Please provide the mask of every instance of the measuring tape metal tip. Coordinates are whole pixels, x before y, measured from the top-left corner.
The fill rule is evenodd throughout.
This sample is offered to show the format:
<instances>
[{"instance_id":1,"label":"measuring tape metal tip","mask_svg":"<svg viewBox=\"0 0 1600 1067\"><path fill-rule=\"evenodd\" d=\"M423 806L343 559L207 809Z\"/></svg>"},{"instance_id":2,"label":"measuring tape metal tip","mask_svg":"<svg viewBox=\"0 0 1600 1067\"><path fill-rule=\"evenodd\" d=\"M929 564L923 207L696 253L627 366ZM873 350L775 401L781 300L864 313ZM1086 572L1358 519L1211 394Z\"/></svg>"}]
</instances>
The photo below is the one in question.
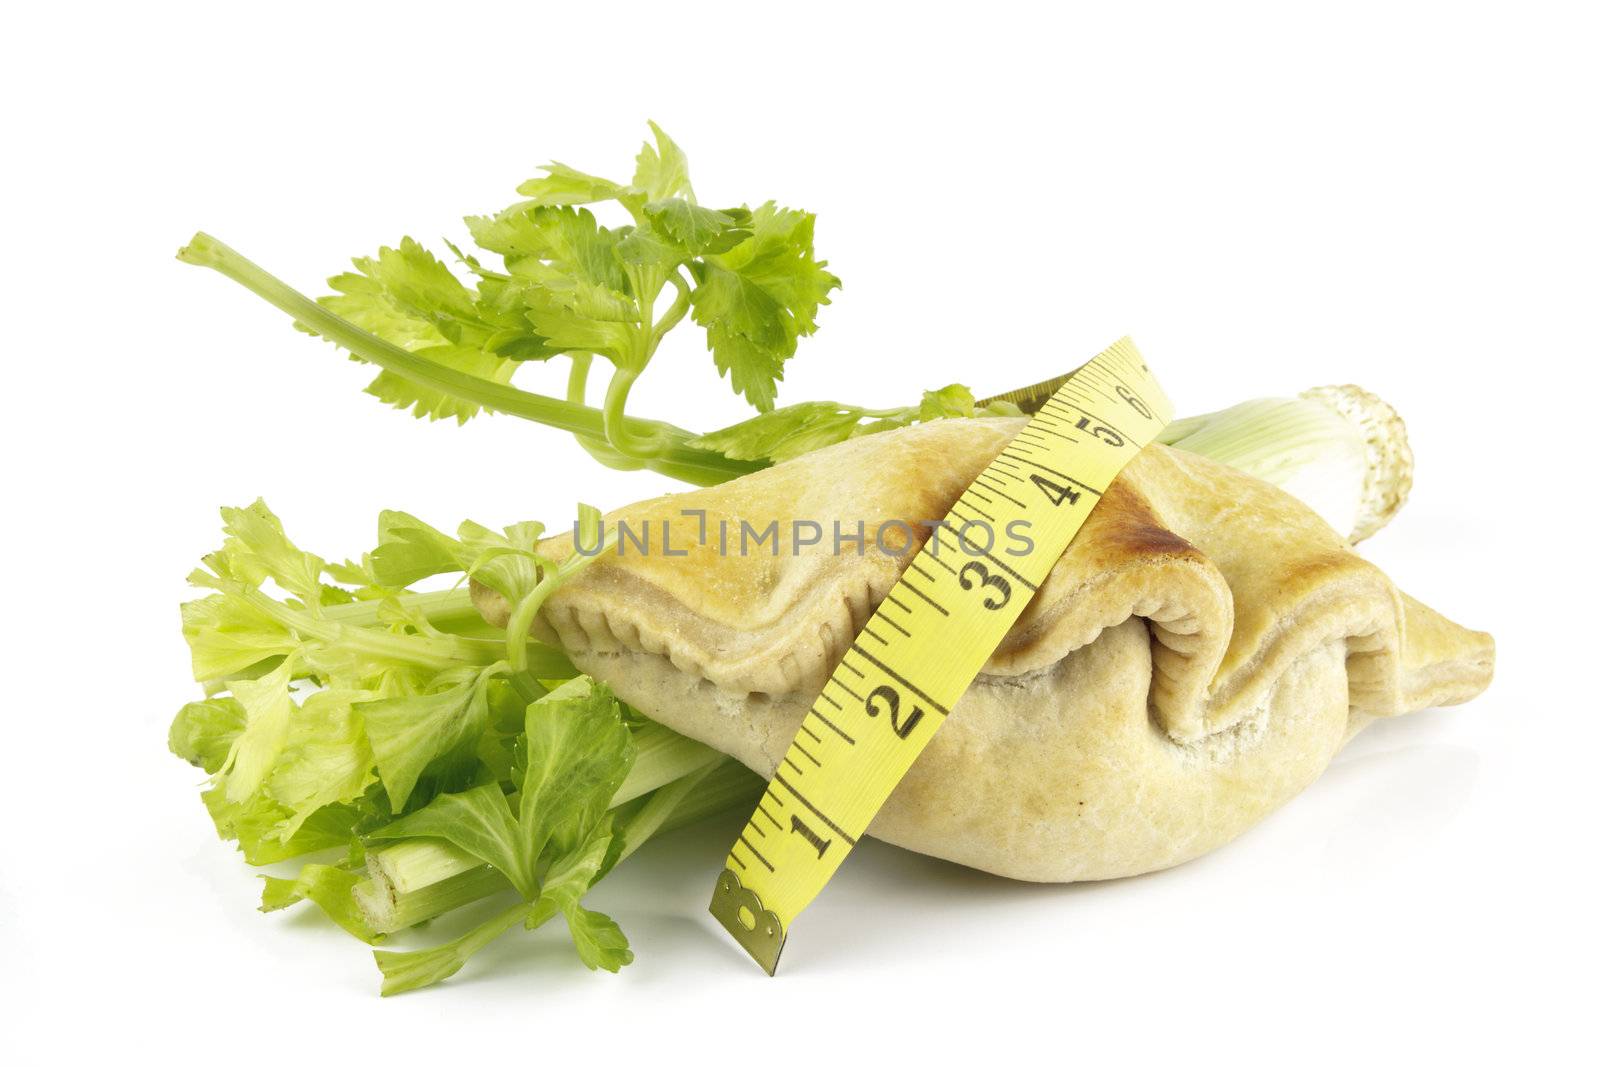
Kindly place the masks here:
<instances>
[{"instance_id":1,"label":"measuring tape metal tip","mask_svg":"<svg viewBox=\"0 0 1600 1067\"><path fill-rule=\"evenodd\" d=\"M821 891L1038 589L1117 475L1171 419L1171 406L1132 342L1123 338L1070 375L998 396L1035 414L960 497L862 629L877 644L852 643L797 732L791 749L735 844L714 890L710 911L769 975L775 973L790 923ZM966 536L973 514L989 518L991 534L1023 522L1030 548L1013 554L992 543L975 553Z\"/></svg>"},{"instance_id":2,"label":"measuring tape metal tip","mask_svg":"<svg viewBox=\"0 0 1600 1067\"><path fill-rule=\"evenodd\" d=\"M764 907L756 893L743 885L738 876L731 868L725 868L719 876L709 911L766 971L769 976L774 975L786 938L786 931L776 915Z\"/></svg>"}]
</instances>

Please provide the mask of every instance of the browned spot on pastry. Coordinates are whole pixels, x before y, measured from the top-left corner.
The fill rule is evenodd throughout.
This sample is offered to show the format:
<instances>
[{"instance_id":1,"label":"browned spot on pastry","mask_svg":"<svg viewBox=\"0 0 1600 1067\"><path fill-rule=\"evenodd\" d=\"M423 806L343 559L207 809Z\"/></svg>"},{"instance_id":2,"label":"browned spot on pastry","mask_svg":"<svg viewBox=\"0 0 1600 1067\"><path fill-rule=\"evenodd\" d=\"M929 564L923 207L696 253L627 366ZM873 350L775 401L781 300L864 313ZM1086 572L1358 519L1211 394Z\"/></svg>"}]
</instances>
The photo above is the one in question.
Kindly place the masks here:
<instances>
[{"instance_id":1,"label":"browned spot on pastry","mask_svg":"<svg viewBox=\"0 0 1600 1067\"><path fill-rule=\"evenodd\" d=\"M1194 551L1193 545L1173 532L1157 525L1140 524L1135 526L1128 526L1115 531L1116 540L1132 554L1142 554L1178 555Z\"/></svg>"},{"instance_id":2,"label":"browned spot on pastry","mask_svg":"<svg viewBox=\"0 0 1600 1067\"><path fill-rule=\"evenodd\" d=\"M1285 585L1296 583L1316 584L1320 582L1333 580L1343 572L1361 572L1369 569L1371 565L1347 552L1328 552L1306 556L1287 565L1282 579Z\"/></svg>"},{"instance_id":3,"label":"browned spot on pastry","mask_svg":"<svg viewBox=\"0 0 1600 1067\"><path fill-rule=\"evenodd\" d=\"M1144 497L1118 481L1108 489L1100 505L1091 516L1090 521L1095 527L1095 539L1131 556L1150 555L1182 555L1196 552L1192 544L1166 527L1158 518Z\"/></svg>"}]
</instances>

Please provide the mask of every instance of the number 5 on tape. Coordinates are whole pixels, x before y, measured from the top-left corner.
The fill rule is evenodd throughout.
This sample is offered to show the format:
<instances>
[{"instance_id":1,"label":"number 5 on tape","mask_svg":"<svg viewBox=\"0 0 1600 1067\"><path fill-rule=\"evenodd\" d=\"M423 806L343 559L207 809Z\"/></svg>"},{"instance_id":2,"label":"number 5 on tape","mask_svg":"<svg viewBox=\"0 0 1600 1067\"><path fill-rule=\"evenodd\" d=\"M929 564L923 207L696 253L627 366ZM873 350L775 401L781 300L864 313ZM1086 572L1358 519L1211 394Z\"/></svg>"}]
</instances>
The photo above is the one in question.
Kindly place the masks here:
<instances>
[{"instance_id":1,"label":"number 5 on tape","mask_svg":"<svg viewBox=\"0 0 1600 1067\"><path fill-rule=\"evenodd\" d=\"M791 922L821 891L1044 580L1115 476L1169 421L1172 407L1130 340L1122 339L1079 369L1045 399L1042 388L1006 395L1035 413L1029 423L968 487L850 646L806 717L752 817L733 846L714 890L710 911L769 973L774 973ZM1018 556L979 547L960 532L970 528L1009 529L1012 521L1024 522L1035 547Z\"/></svg>"}]
</instances>

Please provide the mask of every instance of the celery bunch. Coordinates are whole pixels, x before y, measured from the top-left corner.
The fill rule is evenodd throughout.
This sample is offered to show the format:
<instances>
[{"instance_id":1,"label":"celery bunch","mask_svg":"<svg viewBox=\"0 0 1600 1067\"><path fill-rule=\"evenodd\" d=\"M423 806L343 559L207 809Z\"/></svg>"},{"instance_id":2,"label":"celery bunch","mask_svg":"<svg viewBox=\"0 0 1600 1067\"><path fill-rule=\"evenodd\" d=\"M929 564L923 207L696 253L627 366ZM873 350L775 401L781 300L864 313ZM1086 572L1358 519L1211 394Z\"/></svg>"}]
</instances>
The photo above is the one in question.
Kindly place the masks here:
<instances>
[{"instance_id":1,"label":"celery bunch","mask_svg":"<svg viewBox=\"0 0 1600 1067\"><path fill-rule=\"evenodd\" d=\"M633 956L615 921L580 904L586 891L654 832L758 796L761 780L713 750L642 719L573 668L560 651L527 639L527 624L545 597L593 558L574 553L559 563L539 555L540 525L526 522L499 532L465 522L454 538L403 513L383 513L377 546L357 562L332 563L297 547L261 501L223 512L226 541L190 579L210 594L184 605L182 615L194 673L208 695L181 708L169 731L169 747L211 775L203 800L221 836L236 841L250 864L269 864L322 853L289 877L267 877L262 899L265 911L310 899L346 930L369 943L471 901L499 893L515 898L505 910L461 938L421 952L377 952L385 994L427 985L450 975L476 950L519 922L530 929L560 915L584 964L615 971ZM465 588L419 593L411 585L437 575L472 576L517 603L521 623L501 632L481 623ZM594 537L598 516L584 509L578 536Z\"/></svg>"}]
</instances>

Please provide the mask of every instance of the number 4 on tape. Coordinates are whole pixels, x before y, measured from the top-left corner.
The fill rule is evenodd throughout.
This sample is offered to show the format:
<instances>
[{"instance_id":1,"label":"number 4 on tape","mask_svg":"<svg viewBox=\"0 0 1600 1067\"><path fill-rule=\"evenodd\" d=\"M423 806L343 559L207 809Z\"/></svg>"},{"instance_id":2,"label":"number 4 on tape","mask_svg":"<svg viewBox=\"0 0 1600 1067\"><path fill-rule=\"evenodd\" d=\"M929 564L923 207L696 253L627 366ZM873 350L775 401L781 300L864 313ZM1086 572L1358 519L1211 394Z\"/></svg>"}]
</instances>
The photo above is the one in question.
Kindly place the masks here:
<instances>
[{"instance_id":1,"label":"number 4 on tape","mask_svg":"<svg viewBox=\"0 0 1600 1067\"><path fill-rule=\"evenodd\" d=\"M774 973L790 924L823 888L1037 590L1113 479L1170 420L1171 406L1131 341L1123 339L1062 380L1003 396L1034 415L956 502L848 649L805 719L755 812L733 846L714 890L710 911L769 973ZM1013 521L1024 522L1035 547L1021 557L981 550L956 532L970 526L1009 530Z\"/></svg>"}]
</instances>

